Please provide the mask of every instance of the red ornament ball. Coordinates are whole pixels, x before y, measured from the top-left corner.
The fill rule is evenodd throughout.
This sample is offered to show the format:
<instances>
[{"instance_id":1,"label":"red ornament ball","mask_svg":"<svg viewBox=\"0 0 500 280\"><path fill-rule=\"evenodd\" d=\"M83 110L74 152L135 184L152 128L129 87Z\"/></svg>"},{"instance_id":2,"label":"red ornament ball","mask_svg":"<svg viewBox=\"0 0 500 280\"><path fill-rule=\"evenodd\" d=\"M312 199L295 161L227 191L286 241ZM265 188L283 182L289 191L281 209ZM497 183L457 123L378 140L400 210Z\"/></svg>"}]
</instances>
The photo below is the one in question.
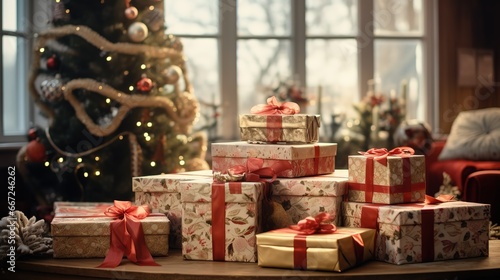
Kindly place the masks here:
<instances>
[{"instance_id":1,"label":"red ornament ball","mask_svg":"<svg viewBox=\"0 0 500 280\"><path fill-rule=\"evenodd\" d=\"M40 141L36 140L33 140L28 143L26 150L26 156L28 161L33 162L39 163L42 162L46 159L46 151L45 147Z\"/></svg>"},{"instance_id":2,"label":"red ornament ball","mask_svg":"<svg viewBox=\"0 0 500 280\"><path fill-rule=\"evenodd\" d=\"M143 77L137 84L137 88L138 90L143 92L147 92L151 90L153 86L153 84L152 80L146 77Z\"/></svg>"},{"instance_id":3,"label":"red ornament ball","mask_svg":"<svg viewBox=\"0 0 500 280\"><path fill-rule=\"evenodd\" d=\"M57 57L54 55L47 59L46 63L47 69L52 70L54 70L58 68L59 64Z\"/></svg>"}]
</instances>

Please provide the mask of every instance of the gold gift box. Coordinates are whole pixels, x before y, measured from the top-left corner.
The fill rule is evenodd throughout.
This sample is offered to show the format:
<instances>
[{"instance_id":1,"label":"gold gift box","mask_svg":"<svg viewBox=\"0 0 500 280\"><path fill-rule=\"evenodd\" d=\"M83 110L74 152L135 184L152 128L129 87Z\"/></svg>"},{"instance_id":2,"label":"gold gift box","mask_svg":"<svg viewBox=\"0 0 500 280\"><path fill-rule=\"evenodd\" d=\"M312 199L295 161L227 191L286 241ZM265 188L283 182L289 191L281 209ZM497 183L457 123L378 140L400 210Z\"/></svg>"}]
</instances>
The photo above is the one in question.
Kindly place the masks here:
<instances>
[{"instance_id":1,"label":"gold gift box","mask_svg":"<svg viewBox=\"0 0 500 280\"><path fill-rule=\"evenodd\" d=\"M339 227L336 232L329 234L314 234L306 236L306 259L305 270L320 270L341 272L374 258L375 230L371 229L357 228L349 228ZM294 257L296 248L294 246L295 239L298 234L286 229L282 229L258 234L256 236L257 242L258 264L260 266L292 269L296 269ZM355 237L361 237L363 245L361 254L356 254L356 245Z\"/></svg>"},{"instance_id":2,"label":"gold gift box","mask_svg":"<svg viewBox=\"0 0 500 280\"><path fill-rule=\"evenodd\" d=\"M51 223L51 232L53 239L54 258L82 258L105 257L110 246L110 224L114 219L104 215L104 210L114 204L102 203L79 203L75 202L69 203L59 203L55 205L55 216ZM163 214L152 214L140 221L144 232L146 244L148 247L152 256L168 256L168 239L170 228L170 223L167 217Z\"/></svg>"},{"instance_id":3,"label":"gold gift box","mask_svg":"<svg viewBox=\"0 0 500 280\"><path fill-rule=\"evenodd\" d=\"M293 115L268 115L246 114L239 115L240 136L241 140L246 141L273 143L280 142L303 143L307 143L318 142L319 138L320 116L316 115L297 114ZM272 128L277 125L279 128Z\"/></svg>"}]
</instances>

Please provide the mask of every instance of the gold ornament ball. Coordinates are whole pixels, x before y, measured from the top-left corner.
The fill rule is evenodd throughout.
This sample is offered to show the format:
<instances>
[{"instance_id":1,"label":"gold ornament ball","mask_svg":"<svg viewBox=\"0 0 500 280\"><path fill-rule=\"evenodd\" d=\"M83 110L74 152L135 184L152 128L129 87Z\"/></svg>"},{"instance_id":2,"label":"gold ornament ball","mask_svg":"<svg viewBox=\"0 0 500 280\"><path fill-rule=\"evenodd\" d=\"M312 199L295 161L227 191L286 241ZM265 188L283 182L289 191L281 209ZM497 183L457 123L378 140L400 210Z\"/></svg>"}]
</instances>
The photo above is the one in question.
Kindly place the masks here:
<instances>
[{"instance_id":1,"label":"gold ornament ball","mask_svg":"<svg viewBox=\"0 0 500 280\"><path fill-rule=\"evenodd\" d=\"M182 74L182 71L180 67L175 65L173 65L163 71L163 73L167 80L167 84L176 84L179 80Z\"/></svg>"},{"instance_id":2,"label":"gold ornament ball","mask_svg":"<svg viewBox=\"0 0 500 280\"><path fill-rule=\"evenodd\" d=\"M129 26L128 31L128 35L131 40L136 43L141 42L148 36L148 29L146 25L144 23L140 22L134 22Z\"/></svg>"}]
</instances>

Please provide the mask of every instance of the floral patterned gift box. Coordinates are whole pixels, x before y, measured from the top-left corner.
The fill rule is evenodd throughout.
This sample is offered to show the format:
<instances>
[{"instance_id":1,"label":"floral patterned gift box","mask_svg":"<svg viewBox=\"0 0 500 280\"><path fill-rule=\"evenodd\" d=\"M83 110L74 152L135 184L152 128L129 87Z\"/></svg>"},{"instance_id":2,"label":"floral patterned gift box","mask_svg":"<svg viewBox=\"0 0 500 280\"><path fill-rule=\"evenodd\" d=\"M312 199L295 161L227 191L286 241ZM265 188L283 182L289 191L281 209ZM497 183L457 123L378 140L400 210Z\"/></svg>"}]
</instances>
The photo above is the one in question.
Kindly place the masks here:
<instances>
[{"instance_id":1,"label":"floral patterned gift box","mask_svg":"<svg viewBox=\"0 0 500 280\"><path fill-rule=\"evenodd\" d=\"M255 242L255 235L261 230L260 219L264 184L259 182L235 182L217 183L209 179L199 179L201 180L185 181L180 183L182 195L181 197L183 210L182 217L182 252L184 259L197 260L232 261L245 262L257 262Z\"/></svg>"},{"instance_id":2,"label":"floral patterned gift box","mask_svg":"<svg viewBox=\"0 0 500 280\"><path fill-rule=\"evenodd\" d=\"M246 114L239 115L240 139L244 141L272 143L282 142L293 143L309 143L318 142L319 138L320 116L316 115L297 114L293 115L268 115Z\"/></svg>"},{"instance_id":3,"label":"floral patterned gift box","mask_svg":"<svg viewBox=\"0 0 500 280\"><path fill-rule=\"evenodd\" d=\"M191 180L202 178L212 178L212 170L204 170L202 171L193 171L174 174L166 174L132 177L132 187L135 194L135 203L140 205L145 204L149 206L153 213L166 213L171 223L171 230L169 243L171 248L180 249L182 244L181 221L181 216L182 210L179 186L180 181Z\"/></svg>"},{"instance_id":4,"label":"floral patterned gift box","mask_svg":"<svg viewBox=\"0 0 500 280\"><path fill-rule=\"evenodd\" d=\"M342 200L347 188L347 178L320 175L316 176L296 178L281 178L272 183L272 200L280 203L291 218L293 223L297 223L301 220L309 216L315 216L322 212L327 212L333 217L336 225L340 225L341 219L340 213Z\"/></svg>"},{"instance_id":5,"label":"floral patterned gift box","mask_svg":"<svg viewBox=\"0 0 500 280\"><path fill-rule=\"evenodd\" d=\"M412 149L409 153L405 153L406 149L398 148L388 151L385 149L372 149L362 155L352 155L348 157L348 174L349 178L348 189L348 201L359 202L366 202L384 204L394 204L416 202L423 202L425 198L426 185L425 184L425 157L421 155L413 155Z\"/></svg>"},{"instance_id":6,"label":"floral patterned gift box","mask_svg":"<svg viewBox=\"0 0 500 280\"><path fill-rule=\"evenodd\" d=\"M110 246L110 224L114 219L103 214L114 203L62 202L55 203L55 216L51 223L51 232L53 239L54 258L82 258L105 257ZM169 247L168 244L168 237L170 229L170 224L168 218L164 215L157 213L140 220L145 237L145 242L152 256L167 256Z\"/></svg>"},{"instance_id":7,"label":"floral patterned gift box","mask_svg":"<svg viewBox=\"0 0 500 280\"><path fill-rule=\"evenodd\" d=\"M224 173L229 169L235 166L242 165L246 165L248 158L256 158L263 159L263 167L271 167L283 164L291 165L291 168L280 171L276 176L290 178L332 173L335 169L335 157L337 149L337 143L331 143L299 144L294 145L290 144L254 144L241 141L236 142L218 143L213 143L211 147L212 151L212 168L214 172L220 172Z\"/></svg>"},{"instance_id":8,"label":"floral patterned gift box","mask_svg":"<svg viewBox=\"0 0 500 280\"><path fill-rule=\"evenodd\" d=\"M378 230L376 244L375 259L395 264L416 263L451 259L488 256L490 205L467 202L456 201L436 204L414 203L410 204L390 205L350 202L343 202L344 227L353 227L373 228Z\"/></svg>"}]
</instances>

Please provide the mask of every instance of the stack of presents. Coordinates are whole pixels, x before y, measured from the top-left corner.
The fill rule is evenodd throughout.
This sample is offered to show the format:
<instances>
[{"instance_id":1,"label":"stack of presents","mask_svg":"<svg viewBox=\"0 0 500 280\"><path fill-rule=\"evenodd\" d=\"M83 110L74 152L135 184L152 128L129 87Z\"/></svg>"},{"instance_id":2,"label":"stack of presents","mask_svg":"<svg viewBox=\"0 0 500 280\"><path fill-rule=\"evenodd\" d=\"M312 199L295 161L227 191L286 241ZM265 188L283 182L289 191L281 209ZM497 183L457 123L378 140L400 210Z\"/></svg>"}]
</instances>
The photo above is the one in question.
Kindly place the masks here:
<instances>
[{"instance_id":1,"label":"stack of presents","mask_svg":"<svg viewBox=\"0 0 500 280\"><path fill-rule=\"evenodd\" d=\"M412 154L411 149L403 147L390 150L374 149L348 157L348 170L335 170L336 143L319 143L320 115L299 114L294 104L279 103L271 97L267 103L252 108L252 114L240 115L241 142L212 143L212 170L133 177L134 205L147 205L152 213L140 220L146 243L152 256L167 256L169 249L181 250L184 260L255 262L260 266L293 269L321 270L341 272L371 260L398 264L405 264L484 256L488 256L490 205L457 201L452 201L449 197L434 199L426 196L424 156ZM103 214L111 206L107 204L78 204L61 202L56 205L56 214L51 227L54 240L54 257L105 257L110 244L110 224L118 218ZM279 218L286 223L277 227L268 221L279 213L284 214Z\"/></svg>"}]
</instances>

